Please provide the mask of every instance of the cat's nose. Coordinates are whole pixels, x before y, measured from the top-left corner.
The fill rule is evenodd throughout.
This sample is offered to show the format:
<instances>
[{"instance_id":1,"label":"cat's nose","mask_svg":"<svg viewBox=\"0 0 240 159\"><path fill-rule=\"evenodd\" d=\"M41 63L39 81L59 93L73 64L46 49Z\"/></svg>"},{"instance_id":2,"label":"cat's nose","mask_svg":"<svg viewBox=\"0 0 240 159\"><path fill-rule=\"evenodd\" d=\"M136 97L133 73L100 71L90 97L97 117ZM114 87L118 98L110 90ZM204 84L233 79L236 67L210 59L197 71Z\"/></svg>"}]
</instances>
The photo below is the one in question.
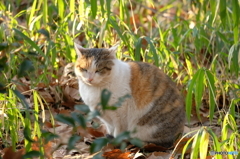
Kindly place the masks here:
<instances>
[{"instance_id":1,"label":"cat's nose","mask_svg":"<svg viewBox=\"0 0 240 159\"><path fill-rule=\"evenodd\" d=\"M93 81L93 78L89 78L88 80L89 82Z\"/></svg>"}]
</instances>

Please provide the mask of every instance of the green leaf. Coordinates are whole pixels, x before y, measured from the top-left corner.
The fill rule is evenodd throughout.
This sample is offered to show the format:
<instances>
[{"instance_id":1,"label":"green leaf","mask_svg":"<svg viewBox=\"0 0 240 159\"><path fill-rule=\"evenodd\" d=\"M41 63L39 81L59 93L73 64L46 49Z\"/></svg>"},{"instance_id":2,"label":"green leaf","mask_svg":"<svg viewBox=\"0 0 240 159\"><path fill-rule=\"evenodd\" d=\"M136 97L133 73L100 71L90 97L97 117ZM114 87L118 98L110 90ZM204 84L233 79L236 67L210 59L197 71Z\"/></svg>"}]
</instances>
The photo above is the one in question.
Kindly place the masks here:
<instances>
[{"instance_id":1,"label":"green leaf","mask_svg":"<svg viewBox=\"0 0 240 159\"><path fill-rule=\"evenodd\" d=\"M219 152L221 152L221 144L219 142L217 137L214 133L209 127L207 130L211 137L212 137L213 141L214 151ZM217 155L214 156L218 159L222 159L222 155L217 154Z\"/></svg>"},{"instance_id":2,"label":"green leaf","mask_svg":"<svg viewBox=\"0 0 240 159\"><path fill-rule=\"evenodd\" d=\"M200 152L200 159L205 159L207 155L208 150L209 138L209 134L206 130L204 127L204 129L201 137L200 144L200 148L199 146L200 150L199 148Z\"/></svg>"},{"instance_id":3,"label":"green leaf","mask_svg":"<svg viewBox=\"0 0 240 159\"><path fill-rule=\"evenodd\" d=\"M68 142L68 146L67 149L70 150L74 149L76 144L80 139L81 137L77 135L73 135L73 137L72 135Z\"/></svg>"},{"instance_id":4,"label":"green leaf","mask_svg":"<svg viewBox=\"0 0 240 159\"><path fill-rule=\"evenodd\" d=\"M95 111L90 111L92 112L88 113L87 120L89 121L98 116L100 116L100 112L97 110L93 110Z\"/></svg>"},{"instance_id":5,"label":"green leaf","mask_svg":"<svg viewBox=\"0 0 240 159\"><path fill-rule=\"evenodd\" d=\"M34 48L35 48L38 53L40 53L40 55L46 58L46 57L42 50L38 47L36 43L34 42L28 37L20 31L18 29L14 28L12 29L19 35L28 43Z\"/></svg>"},{"instance_id":6,"label":"green leaf","mask_svg":"<svg viewBox=\"0 0 240 159\"><path fill-rule=\"evenodd\" d=\"M44 137L44 142L47 143L52 140L58 138L59 138L59 136L50 132L43 131L41 136L42 136L43 139Z\"/></svg>"},{"instance_id":7,"label":"green leaf","mask_svg":"<svg viewBox=\"0 0 240 159\"><path fill-rule=\"evenodd\" d=\"M239 22L240 14L239 9L240 11L239 2L238 0L232 0L232 8L233 14L232 12L233 26L234 40L234 44L238 44L239 42Z\"/></svg>"},{"instance_id":8,"label":"green leaf","mask_svg":"<svg viewBox=\"0 0 240 159\"><path fill-rule=\"evenodd\" d=\"M198 71L200 72L197 74L195 86L195 94L196 110L197 116L199 120L201 120L200 118L200 114L199 114L202 101L202 97L204 88L204 69L199 69Z\"/></svg>"},{"instance_id":9,"label":"green leaf","mask_svg":"<svg viewBox=\"0 0 240 159\"><path fill-rule=\"evenodd\" d=\"M95 19L97 12L97 0L90 0L91 4L91 8L92 18Z\"/></svg>"},{"instance_id":10,"label":"green leaf","mask_svg":"<svg viewBox=\"0 0 240 159\"><path fill-rule=\"evenodd\" d=\"M44 155L38 151L29 151L31 152L27 152L23 157L24 159L27 158L25 159L29 158L40 157Z\"/></svg>"},{"instance_id":11,"label":"green leaf","mask_svg":"<svg viewBox=\"0 0 240 159\"><path fill-rule=\"evenodd\" d=\"M220 0L220 17L223 25L225 28L226 24L227 10L226 0Z\"/></svg>"},{"instance_id":12,"label":"green leaf","mask_svg":"<svg viewBox=\"0 0 240 159\"><path fill-rule=\"evenodd\" d=\"M67 116L61 115L63 114L59 114L54 118L57 120L61 122L69 125L75 127L75 122L73 118Z\"/></svg>"},{"instance_id":13,"label":"green leaf","mask_svg":"<svg viewBox=\"0 0 240 159\"><path fill-rule=\"evenodd\" d=\"M28 60L24 60L21 64L19 69L18 72L18 76L19 78L24 76L29 75L27 74L31 72L34 71L34 67L32 62Z\"/></svg>"},{"instance_id":14,"label":"green leaf","mask_svg":"<svg viewBox=\"0 0 240 159\"><path fill-rule=\"evenodd\" d=\"M109 99L110 101L111 93L111 92L106 89L104 89L101 93L101 105L104 111L108 105Z\"/></svg>"},{"instance_id":15,"label":"green leaf","mask_svg":"<svg viewBox=\"0 0 240 159\"><path fill-rule=\"evenodd\" d=\"M4 42L2 43L0 43L0 51L4 50L4 49L8 48L8 43Z\"/></svg>"},{"instance_id":16,"label":"green leaf","mask_svg":"<svg viewBox=\"0 0 240 159\"><path fill-rule=\"evenodd\" d=\"M5 68L8 67L7 62L7 57L5 56L1 58L0 59L0 73L2 70L3 72Z\"/></svg>"},{"instance_id":17,"label":"green leaf","mask_svg":"<svg viewBox=\"0 0 240 159\"><path fill-rule=\"evenodd\" d=\"M130 138L130 132L126 131L124 132L123 132L116 136L111 142L112 144L116 145L120 144L123 140L126 140Z\"/></svg>"},{"instance_id":18,"label":"green leaf","mask_svg":"<svg viewBox=\"0 0 240 159\"><path fill-rule=\"evenodd\" d=\"M39 31L38 29L38 33L40 33L44 35L47 39L50 39L50 35L48 30L44 29L40 29Z\"/></svg>"},{"instance_id":19,"label":"green leaf","mask_svg":"<svg viewBox=\"0 0 240 159\"><path fill-rule=\"evenodd\" d=\"M21 94L18 90L13 90L14 94L19 98L23 105L27 108L26 111L28 111L29 107L28 103L26 101L25 96Z\"/></svg>"},{"instance_id":20,"label":"green leaf","mask_svg":"<svg viewBox=\"0 0 240 159\"><path fill-rule=\"evenodd\" d=\"M80 124L79 125L83 127L84 128L86 128L86 119L82 116L84 115L78 114L74 112L74 113L71 114L71 115L76 122Z\"/></svg>"},{"instance_id":21,"label":"green leaf","mask_svg":"<svg viewBox=\"0 0 240 159\"><path fill-rule=\"evenodd\" d=\"M90 111L89 107L86 105L76 105L74 106L75 110L78 110L85 113L89 113Z\"/></svg>"},{"instance_id":22,"label":"green leaf","mask_svg":"<svg viewBox=\"0 0 240 159\"><path fill-rule=\"evenodd\" d=\"M197 159L198 158L200 143L201 145L200 141L202 136L202 129L200 129L196 135L195 135L192 146L191 159Z\"/></svg>"},{"instance_id":23,"label":"green leaf","mask_svg":"<svg viewBox=\"0 0 240 159\"><path fill-rule=\"evenodd\" d=\"M182 152L182 156L181 154L182 157L180 158L184 159L184 155L187 149L189 149L191 145L190 143L194 138L193 136L192 138L188 140L186 144L184 146Z\"/></svg>"},{"instance_id":24,"label":"green leaf","mask_svg":"<svg viewBox=\"0 0 240 159\"><path fill-rule=\"evenodd\" d=\"M209 108L210 106L209 112L210 110L209 114L209 118L211 122L212 121L214 113L215 107L215 95L216 97L215 92L216 94L215 90L216 90L215 86L215 82L214 77L212 73L210 71L206 70L205 72L207 81L207 83L209 90Z\"/></svg>"},{"instance_id":25,"label":"green leaf","mask_svg":"<svg viewBox=\"0 0 240 159\"><path fill-rule=\"evenodd\" d=\"M191 112L192 108L192 100L193 96L192 98L193 89L196 83L197 77L198 77L200 72L202 71L198 70L195 74L190 82L190 83L187 90L186 103L186 110L187 120L190 121Z\"/></svg>"},{"instance_id":26,"label":"green leaf","mask_svg":"<svg viewBox=\"0 0 240 159\"><path fill-rule=\"evenodd\" d=\"M2 84L0 82L0 93L6 93L7 91L6 87Z\"/></svg>"},{"instance_id":27,"label":"green leaf","mask_svg":"<svg viewBox=\"0 0 240 159\"><path fill-rule=\"evenodd\" d=\"M95 140L94 140L90 147L90 152L93 153L100 151L105 145L108 145L106 144L110 141L106 138L99 138Z\"/></svg>"},{"instance_id":28,"label":"green leaf","mask_svg":"<svg viewBox=\"0 0 240 159\"><path fill-rule=\"evenodd\" d=\"M25 127L23 132L25 139L29 141L30 142L34 142L34 141L31 137L31 129L30 131L29 127Z\"/></svg>"},{"instance_id":29,"label":"green leaf","mask_svg":"<svg viewBox=\"0 0 240 159\"><path fill-rule=\"evenodd\" d=\"M141 148L141 146L142 148L144 144L143 143L140 139L136 138L134 138L130 140L130 143L136 146Z\"/></svg>"}]
</instances>

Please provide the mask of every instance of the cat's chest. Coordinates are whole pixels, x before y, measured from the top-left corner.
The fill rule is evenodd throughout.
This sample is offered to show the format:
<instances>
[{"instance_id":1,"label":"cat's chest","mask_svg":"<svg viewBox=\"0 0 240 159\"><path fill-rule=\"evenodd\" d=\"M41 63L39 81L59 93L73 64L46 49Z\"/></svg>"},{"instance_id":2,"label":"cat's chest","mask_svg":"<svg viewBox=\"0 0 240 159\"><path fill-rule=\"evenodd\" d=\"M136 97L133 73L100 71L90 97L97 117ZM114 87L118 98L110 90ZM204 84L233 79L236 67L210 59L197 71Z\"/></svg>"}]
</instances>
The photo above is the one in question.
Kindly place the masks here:
<instances>
[{"instance_id":1,"label":"cat's chest","mask_svg":"<svg viewBox=\"0 0 240 159\"><path fill-rule=\"evenodd\" d=\"M120 77L113 82L104 87L92 87L88 85L87 85L81 81L79 81L80 93L81 96L85 104L86 104L91 108L89 109L94 110L97 105L99 105L101 97L101 94L103 89L107 89L111 93L111 97L109 103L107 104L112 105L113 105L119 101L119 97L120 98L126 95L131 95L131 91L129 83L130 76L122 76L124 77Z\"/></svg>"}]
</instances>

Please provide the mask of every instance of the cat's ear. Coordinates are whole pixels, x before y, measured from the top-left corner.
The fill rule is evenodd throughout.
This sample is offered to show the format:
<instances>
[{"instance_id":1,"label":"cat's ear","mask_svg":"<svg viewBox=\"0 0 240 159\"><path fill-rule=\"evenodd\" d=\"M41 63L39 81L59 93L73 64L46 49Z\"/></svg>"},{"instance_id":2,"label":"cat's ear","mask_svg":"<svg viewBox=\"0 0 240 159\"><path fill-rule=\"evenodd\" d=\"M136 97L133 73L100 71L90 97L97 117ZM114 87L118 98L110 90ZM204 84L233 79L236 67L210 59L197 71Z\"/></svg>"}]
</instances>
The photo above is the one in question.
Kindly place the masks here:
<instances>
[{"instance_id":1,"label":"cat's ear","mask_svg":"<svg viewBox=\"0 0 240 159\"><path fill-rule=\"evenodd\" d=\"M112 46L112 47L108 49L111 54L115 57L118 47L119 47L119 43L116 43L116 44Z\"/></svg>"},{"instance_id":2,"label":"cat's ear","mask_svg":"<svg viewBox=\"0 0 240 159\"><path fill-rule=\"evenodd\" d=\"M76 52L78 56L79 59L82 55L82 51L83 52L87 49L84 48L80 45L74 42L74 47Z\"/></svg>"}]
</instances>

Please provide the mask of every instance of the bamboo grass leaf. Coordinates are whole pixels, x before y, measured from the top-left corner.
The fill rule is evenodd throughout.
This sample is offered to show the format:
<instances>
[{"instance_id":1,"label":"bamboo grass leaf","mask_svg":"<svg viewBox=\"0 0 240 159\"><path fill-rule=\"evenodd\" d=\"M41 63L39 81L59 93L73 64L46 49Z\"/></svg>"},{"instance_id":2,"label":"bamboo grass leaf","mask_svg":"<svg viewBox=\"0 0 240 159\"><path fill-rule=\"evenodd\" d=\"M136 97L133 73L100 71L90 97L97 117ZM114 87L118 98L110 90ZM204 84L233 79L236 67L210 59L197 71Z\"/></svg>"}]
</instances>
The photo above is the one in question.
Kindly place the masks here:
<instances>
[{"instance_id":1,"label":"bamboo grass leaf","mask_svg":"<svg viewBox=\"0 0 240 159\"><path fill-rule=\"evenodd\" d=\"M206 75L207 85L209 89L209 108L210 106L209 112L210 110L209 114L209 118L211 122L212 121L215 108L215 98L216 94L215 89L216 91L215 84L215 80L213 75L210 71L206 70L205 73Z\"/></svg>"},{"instance_id":2,"label":"bamboo grass leaf","mask_svg":"<svg viewBox=\"0 0 240 159\"><path fill-rule=\"evenodd\" d=\"M41 56L46 57L42 50L38 47L36 43L34 42L28 37L20 31L18 29L14 28L12 29L20 36L28 43L34 48L36 49L36 50Z\"/></svg>"},{"instance_id":3,"label":"bamboo grass leaf","mask_svg":"<svg viewBox=\"0 0 240 159\"><path fill-rule=\"evenodd\" d=\"M197 117L200 119L198 120L202 120L200 118L200 114L199 114L202 101L202 97L204 88L204 69L200 69L197 78L196 76L195 91L194 90L195 97L196 109Z\"/></svg>"},{"instance_id":4,"label":"bamboo grass leaf","mask_svg":"<svg viewBox=\"0 0 240 159\"><path fill-rule=\"evenodd\" d=\"M93 19L95 19L97 12L97 0L90 0L91 4L91 14Z\"/></svg>"},{"instance_id":5,"label":"bamboo grass leaf","mask_svg":"<svg viewBox=\"0 0 240 159\"><path fill-rule=\"evenodd\" d=\"M200 159L205 159L207 155L208 150L209 138L209 134L206 130L205 127L202 133L202 135L200 141L200 150L199 148L200 155Z\"/></svg>"}]
</instances>

